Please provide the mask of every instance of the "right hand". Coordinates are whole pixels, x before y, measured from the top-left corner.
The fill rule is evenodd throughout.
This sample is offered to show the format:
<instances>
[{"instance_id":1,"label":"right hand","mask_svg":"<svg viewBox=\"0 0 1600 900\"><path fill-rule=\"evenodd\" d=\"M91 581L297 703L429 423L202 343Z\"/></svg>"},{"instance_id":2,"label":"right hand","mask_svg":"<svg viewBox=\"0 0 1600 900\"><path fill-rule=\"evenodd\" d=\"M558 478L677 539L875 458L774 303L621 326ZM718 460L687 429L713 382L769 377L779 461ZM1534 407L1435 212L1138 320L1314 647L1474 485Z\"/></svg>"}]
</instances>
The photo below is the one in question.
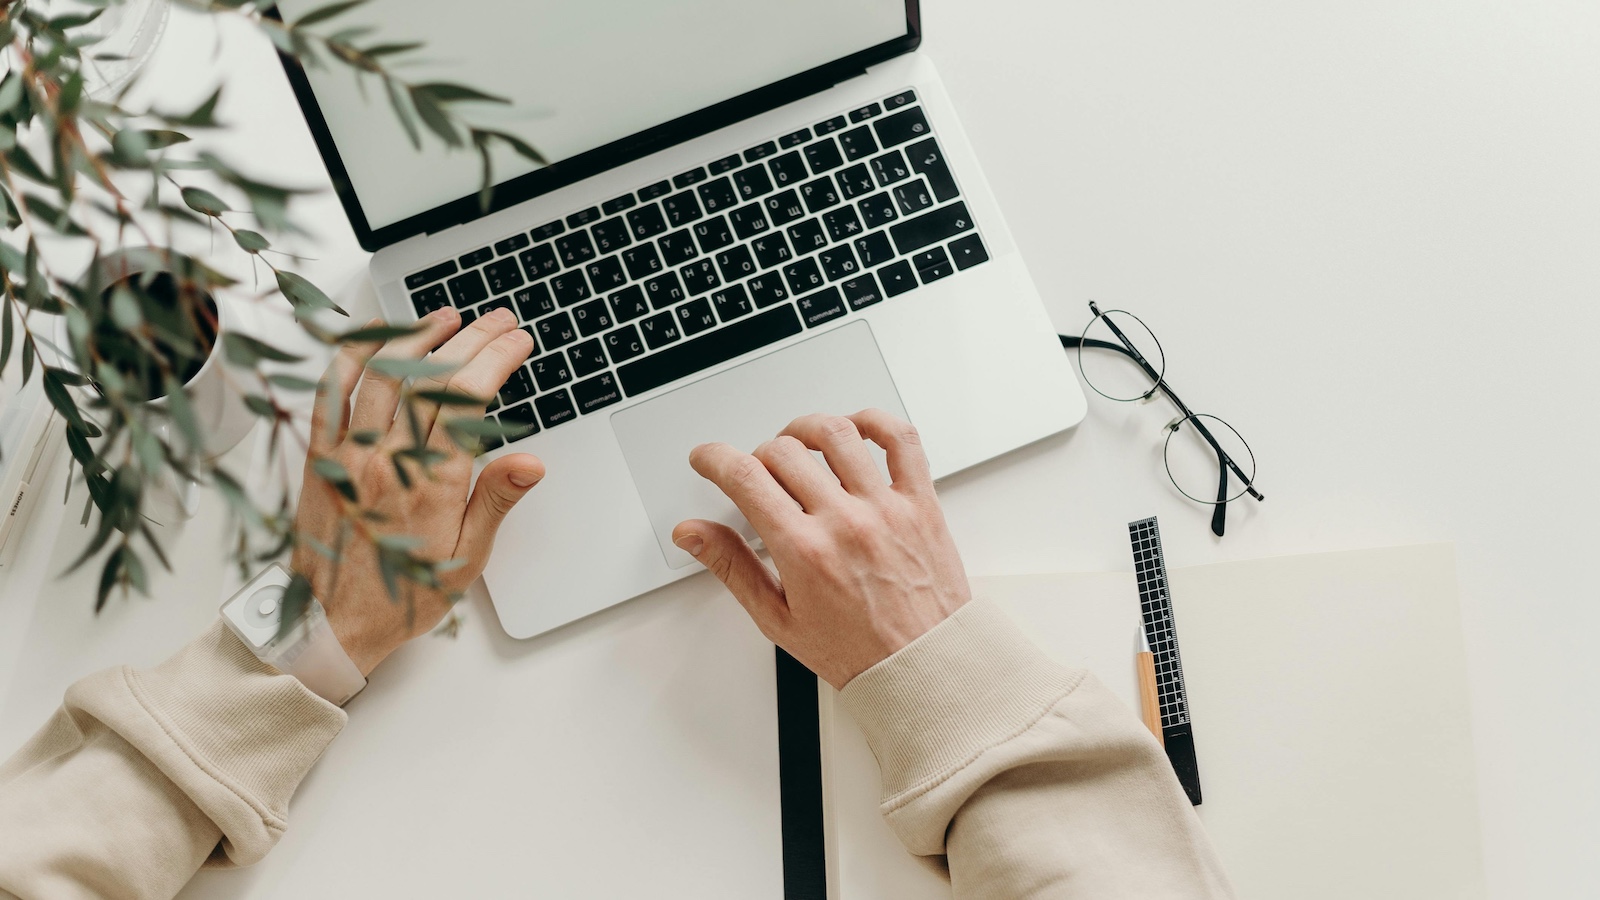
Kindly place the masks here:
<instances>
[{"instance_id":1,"label":"right hand","mask_svg":"<svg viewBox=\"0 0 1600 900\"><path fill-rule=\"evenodd\" d=\"M880 410L867 410L848 417L813 415L794 420L779 436L747 455L726 444L704 444L691 451L690 464L731 498L764 542L778 571L773 573L735 529L707 520L688 520L675 527L672 539L716 575L747 610L765 635L837 689L933 628L971 599L965 572L937 500L919 436L911 424ZM885 450L891 481L886 485L868 450L864 436ZM822 452L828 468L818 463L810 450Z\"/></svg>"}]
</instances>

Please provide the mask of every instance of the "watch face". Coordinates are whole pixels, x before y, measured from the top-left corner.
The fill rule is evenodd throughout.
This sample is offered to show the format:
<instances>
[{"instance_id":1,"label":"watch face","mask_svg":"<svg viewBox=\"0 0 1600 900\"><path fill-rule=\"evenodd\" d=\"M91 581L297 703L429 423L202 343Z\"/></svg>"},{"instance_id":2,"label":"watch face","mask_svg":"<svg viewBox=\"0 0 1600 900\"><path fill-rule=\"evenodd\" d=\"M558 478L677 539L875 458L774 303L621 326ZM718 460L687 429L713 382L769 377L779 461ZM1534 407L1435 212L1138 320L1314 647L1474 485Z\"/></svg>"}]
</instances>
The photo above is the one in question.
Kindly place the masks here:
<instances>
[{"instance_id":1,"label":"watch face","mask_svg":"<svg viewBox=\"0 0 1600 900\"><path fill-rule=\"evenodd\" d=\"M222 606L222 615L240 639L258 653L273 644L278 637L282 601L289 579L287 573L276 565L259 574Z\"/></svg>"},{"instance_id":2,"label":"watch face","mask_svg":"<svg viewBox=\"0 0 1600 900\"><path fill-rule=\"evenodd\" d=\"M280 604L285 591L284 587L277 585L267 585L257 590L246 599L244 611L246 620L252 628L266 628L275 633L279 625Z\"/></svg>"}]
</instances>

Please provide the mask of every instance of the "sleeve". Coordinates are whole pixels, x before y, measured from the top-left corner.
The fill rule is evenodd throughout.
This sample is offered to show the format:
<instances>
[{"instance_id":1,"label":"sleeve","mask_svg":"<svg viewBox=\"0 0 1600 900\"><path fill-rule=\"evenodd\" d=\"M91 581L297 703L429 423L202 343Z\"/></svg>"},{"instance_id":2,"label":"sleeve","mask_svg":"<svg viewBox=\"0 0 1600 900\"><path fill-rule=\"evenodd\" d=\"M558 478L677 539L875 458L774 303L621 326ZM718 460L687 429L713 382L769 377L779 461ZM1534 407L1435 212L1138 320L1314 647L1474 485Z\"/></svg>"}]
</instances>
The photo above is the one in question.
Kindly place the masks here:
<instances>
[{"instance_id":1,"label":"sleeve","mask_svg":"<svg viewBox=\"0 0 1600 900\"><path fill-rule=\"evenodd\" d=\"M265 856L285 830L288 801L301 780L343 727L347 716L298 682L259 661L219 622L167 661L145 672L125 667L98 673L72 684L55 716L0 768L0 897L14 895L29 900L65 898L167 898L177 893L203 863L250 865Z\"/></svg>"},{"instance_id":2,"label":"sleeve","mask_svg":"<svg viewBox=\"0 0 1600 900\"><path fill-rule=\"evenodd\" d=\"M1027 898L1093 898L1097 900L1195 900L1234 897L1231 886L1159 744L1131 711L1087 671L1061 667L1046 657L989 601L974 600L928 633L847 684L840 697L863 730L883 772L884 792L880 809L908 850L919 855L947 854L954 896L960 900Z\"/></svg>"}]
</instances>

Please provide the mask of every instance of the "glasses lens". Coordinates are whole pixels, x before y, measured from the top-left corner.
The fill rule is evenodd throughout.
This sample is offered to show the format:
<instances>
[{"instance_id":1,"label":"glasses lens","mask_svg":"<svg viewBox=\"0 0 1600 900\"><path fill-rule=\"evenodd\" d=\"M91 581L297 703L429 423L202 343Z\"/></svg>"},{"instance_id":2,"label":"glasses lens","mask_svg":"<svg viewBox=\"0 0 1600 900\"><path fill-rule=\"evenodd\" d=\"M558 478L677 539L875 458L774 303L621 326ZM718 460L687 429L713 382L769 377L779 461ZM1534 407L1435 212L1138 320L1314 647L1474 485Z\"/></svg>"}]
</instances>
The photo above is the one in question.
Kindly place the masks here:
<instances>
[{"instance_id":1,"label":"glasses lens","mask_svg":"<svg viewBox=\"0 0 1600 900\"><path fill-rule=\"evenodd\" d=\"M1110 310L1098 315L1083 331L1084 343L1079 345L1078 356L1080 371L1084 380L1094 391L1112 400L1131 401L1145 398L1165 375L1166 360L1160 343L1140 319L1124 311ZM1095 341L1116 349L1097 346Z\"/></svg>"},{"instance_id":2,"label":"glasses lens","mask_svg":"<svg viewBox=\"0 0 1600 900\"><path fill-rule=\"evenodd\" d=\"M1166 467L1173 483L1187 497L1201 503L1211 504L1218 501L1222 472L1226 469L1226 487L1220 496L1227 500L1235 499L1246 492L1246 483L1238 473L1253 482L1256 472L1255 459L1249 447L1235 429L1226 422L1211 415L1198 414L1175 421L1168 429L1165 450ZM1225 467L1221 461L1219 450L1233 463L1233 467Z\"/></svg>"}]
</instances>

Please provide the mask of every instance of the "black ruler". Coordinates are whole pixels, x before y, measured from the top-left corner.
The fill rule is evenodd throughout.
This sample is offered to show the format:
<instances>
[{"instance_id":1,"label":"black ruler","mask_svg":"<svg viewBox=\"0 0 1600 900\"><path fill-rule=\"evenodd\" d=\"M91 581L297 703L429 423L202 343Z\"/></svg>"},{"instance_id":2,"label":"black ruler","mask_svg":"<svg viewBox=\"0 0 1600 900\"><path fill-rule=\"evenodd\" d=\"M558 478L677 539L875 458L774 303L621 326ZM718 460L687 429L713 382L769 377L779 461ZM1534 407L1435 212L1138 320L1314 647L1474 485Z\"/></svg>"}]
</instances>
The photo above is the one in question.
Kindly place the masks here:
<instances>
[{"instance_id":1,"label":"black ruler","mask_svg":"<svg viewBox=\"0 0 1600 900\"><path fill-rule=\"evenodd\" d=\"M1156 518L1152 517L1130 523L1129 530L1144 627L1154 661L1165 750L1181 784L1192 804L1199 805L1202 800L1191 722L1165 565Z\"/></svg>"}]
</instances>

